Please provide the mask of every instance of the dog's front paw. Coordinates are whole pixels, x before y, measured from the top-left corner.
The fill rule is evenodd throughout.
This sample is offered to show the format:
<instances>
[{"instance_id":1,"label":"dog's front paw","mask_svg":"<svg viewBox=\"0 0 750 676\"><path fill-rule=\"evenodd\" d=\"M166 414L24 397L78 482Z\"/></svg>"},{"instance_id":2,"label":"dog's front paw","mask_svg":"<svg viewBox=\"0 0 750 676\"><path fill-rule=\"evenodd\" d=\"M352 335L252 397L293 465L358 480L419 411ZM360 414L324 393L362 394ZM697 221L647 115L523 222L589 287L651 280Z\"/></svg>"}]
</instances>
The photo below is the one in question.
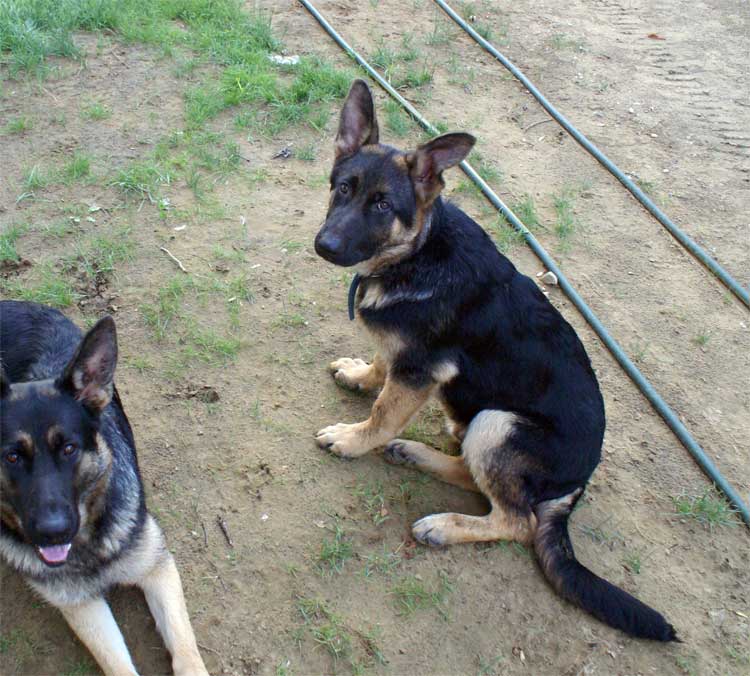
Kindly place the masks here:
<instances>
[{"instance_id":1,"label":"dog's front paw","mask_svg":"<svg viewBox=\"0 0 750 676\"><path fill-rule=\"evenodd\" d=\"M415 465L415 460L409 452L409 440L395 439L386 446L383 452L383 459L390 464L397 465Z\"/></svg>"},{"instance_id":2,"label":"dog's front paw","mask_svg":"<svg viewBox=\"0 0 750 676\"><path fill-rule=\"evenodd\" d=\"M370 450L363 433L364 423L346 424L340 423L322 429L316 433L316 442L319 447L327 449L333 453L345 458L352 458L361 456Z\"/></svg>"},{"instance_id":3,"label":"dog's front paw","mask_svg":"<svg viewBox=\"0 0 750 676\"><path fill-rule=\"evenodd\" d=\"M412 533L415 539L423 544L431 546L443 546L450 543L450 538L449 533L451 526L450 522L446 515L440 514L435 514L424 517L415 522L412 527Z\"/></svg>"},{"instance_id":4,"label":"dog's front paw","mask_svg":"<svg viewBox=\"0 0 750 676\"><path fill-rule=\"evenodd\" d=\"M361 359L341 358L330 364L330 369L337 383L349 389L356 390L362 390L371 388L370 379L372 366Z\"/></svg>"}]
</instances>

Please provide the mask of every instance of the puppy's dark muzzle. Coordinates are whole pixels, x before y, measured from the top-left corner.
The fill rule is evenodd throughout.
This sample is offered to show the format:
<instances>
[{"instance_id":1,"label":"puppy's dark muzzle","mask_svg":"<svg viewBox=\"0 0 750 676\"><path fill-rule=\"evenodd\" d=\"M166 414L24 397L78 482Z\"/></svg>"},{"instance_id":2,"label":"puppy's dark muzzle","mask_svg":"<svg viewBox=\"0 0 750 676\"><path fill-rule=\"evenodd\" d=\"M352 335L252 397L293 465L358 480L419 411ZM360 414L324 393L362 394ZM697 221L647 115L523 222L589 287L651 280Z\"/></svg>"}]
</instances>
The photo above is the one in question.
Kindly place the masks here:
<instances>
[{"instance_id":1,"label":"puppy's dark muzzle","mask_svg":"<svg viewBox=\"0 0 750 676\"><path fill-rule=\"evenodd\" d=\"M342 265L339 261L342 257L344 246L341 237L330 231L323 228L318 234L315 239L314 246L317 254L326 260L337 265Z\"/></svg>"}]
</instances>

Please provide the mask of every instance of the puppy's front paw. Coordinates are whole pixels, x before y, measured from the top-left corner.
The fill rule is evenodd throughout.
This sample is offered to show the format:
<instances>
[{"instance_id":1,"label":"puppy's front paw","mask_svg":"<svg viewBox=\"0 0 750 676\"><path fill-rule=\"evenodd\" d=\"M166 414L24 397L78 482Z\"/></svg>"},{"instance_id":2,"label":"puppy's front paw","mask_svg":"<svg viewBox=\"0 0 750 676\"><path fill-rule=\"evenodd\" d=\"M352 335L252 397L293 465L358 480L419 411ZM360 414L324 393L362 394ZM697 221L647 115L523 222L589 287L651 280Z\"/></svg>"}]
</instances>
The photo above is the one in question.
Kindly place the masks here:
<instances>
[{"instance_id":1,"label":"puppy's front paw","mask_svg":"<svg viewBox=\"0 0 750 676\"><path fill-rule=\"evenodd\" d=\"M450 521L448 515L440 514L435 514L424 517L415 522L412 527L412 533L415 539L423 544L431 546L443 546L450 543L450 536L449 532L451 527Z\"/></svg>"},{"instance_id":2,"label":"puppy's front paw","mask_svg":"<svg viewBox=\"0 0 750 676\"><path fill-rule=\"evenodd\" d=\"M390 464L397 465L415 465L415 460L409 452L409 440L395 439L386 446L383 452L383 459Z\"/></svg>"},{"instance_id":3,"label":"puppy's front paw","mask_svg":"<svg viewBox=\"0 0 750 676\"><path fill-rule=\"evenodd\" d=\"M333 453L342 457L349 458L359 457L369 451L371 447L366 444L363 432L364 423L347 424L340 423L322 429L316 433L316 442L319 447L327 449Z\"/></svg>"},{"instance_id":4,"label":"puppy's front paw","mask_svg":"<svg viewBox=\"0 0 750 676\"><path fill-rule=\"evenodd\" d=\"M361 359L341 358L330 364L330 369L336 382L344 387L354 390L362 390L371 388L370 378L372 366Z\"/></svg>"}]
</instances>

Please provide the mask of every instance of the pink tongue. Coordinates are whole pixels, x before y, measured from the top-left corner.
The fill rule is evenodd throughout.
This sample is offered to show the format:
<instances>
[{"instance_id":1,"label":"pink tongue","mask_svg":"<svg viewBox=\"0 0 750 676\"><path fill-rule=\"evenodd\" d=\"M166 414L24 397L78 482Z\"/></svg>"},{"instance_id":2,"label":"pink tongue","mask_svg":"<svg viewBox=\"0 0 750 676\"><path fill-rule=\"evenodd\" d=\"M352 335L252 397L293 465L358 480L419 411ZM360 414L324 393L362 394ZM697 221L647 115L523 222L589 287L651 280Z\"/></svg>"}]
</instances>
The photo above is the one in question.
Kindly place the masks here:
<instances>
[{"instance_id":1,"label":"pink tongue","mask_svg":"<svg viewBox=\"0 0 750 676\"><path fill-rule=\"evenodd\" d=\"M66 544L64 545L58 545L46 547L40 547L38 548L41 555L44 560L49 563L60 563L66 560L72 544Z\"/></svg>"}]
</instances>

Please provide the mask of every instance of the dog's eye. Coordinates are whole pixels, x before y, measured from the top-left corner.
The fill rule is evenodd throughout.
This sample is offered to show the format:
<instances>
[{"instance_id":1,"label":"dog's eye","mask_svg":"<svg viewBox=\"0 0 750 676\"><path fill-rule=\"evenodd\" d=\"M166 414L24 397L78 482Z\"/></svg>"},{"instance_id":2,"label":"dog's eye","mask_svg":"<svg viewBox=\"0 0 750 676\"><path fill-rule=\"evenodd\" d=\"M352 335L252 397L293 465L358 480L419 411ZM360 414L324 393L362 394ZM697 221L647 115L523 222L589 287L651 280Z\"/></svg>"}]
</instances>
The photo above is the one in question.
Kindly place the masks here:
<instances>
[{"instance_id":1,"label":"dog's eye","mask_svg":"<svg viewBox=\"0 0 750 676\"><path fill-rule=\"evenodd\" d=\"M350 188L348 184L349 183L343 182L339 184L339 191L340 193L345 195L349 193Z\"/></svg>"},{"instance_id":2,"label":"dog's eye","mask_svg":"<svg viewBox=\"0 0 750 676\"><path fill-rule=\"evenodd\" d=\"M386 200L381 200L377 202L376 207L378 211L385 212L389 211L391 208L391 204Z\"/></svg>"},{"instance_id":3,"label":"dog's eye","mask_svg":"<svg viewBox=\"0 0 750 676\"><path fill-rule=\"evenodd\" d=\"M71 443L63 445L62 451L63 455L68 457L72 456L76 453L77 449L76 445Z\"/></svg>"},{"instance_id":4,"label":"dog's eye","mask_svg":"<svg viewBox=\"0 0 750 676\"><path fill-rule=\"evenodd\" d=\"M19 454L15 451L11 451L5 454L4 459L7 463L13 465L17 464L20 458Z\"/></svg>"}]
</instances>

